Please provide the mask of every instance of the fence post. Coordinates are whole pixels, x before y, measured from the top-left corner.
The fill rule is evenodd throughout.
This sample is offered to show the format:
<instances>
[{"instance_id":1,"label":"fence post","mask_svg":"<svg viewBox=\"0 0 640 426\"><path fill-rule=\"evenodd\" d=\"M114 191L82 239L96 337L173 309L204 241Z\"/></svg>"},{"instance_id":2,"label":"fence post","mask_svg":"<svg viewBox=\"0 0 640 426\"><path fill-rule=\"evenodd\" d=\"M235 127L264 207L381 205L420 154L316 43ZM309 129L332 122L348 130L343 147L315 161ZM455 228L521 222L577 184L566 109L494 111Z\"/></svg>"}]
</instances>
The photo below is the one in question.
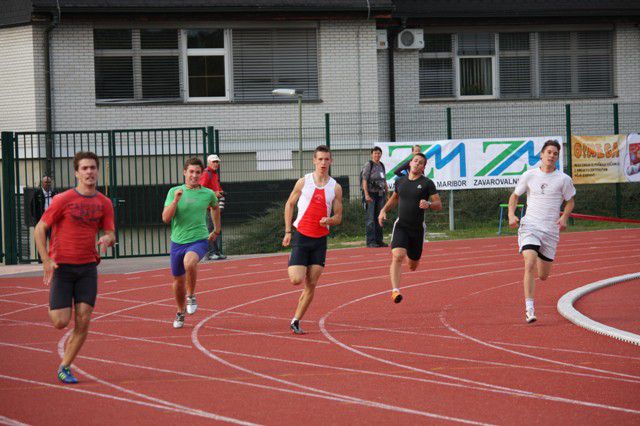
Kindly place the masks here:
<instances>
[{"instance_id":1,"label":"fence post","mask_svg":"<svg viewBox=\"0 0 640 426\"><path fill-rule=\"evenodd\" d=\"M2 199L0 198L0 258L0 263L2 263L4 259L4 248L3 250L4 245L3 234L2 225L3 219L2 221L3 214L3 210ZM1 197L3 196L0 193L0 197Z\"/></svg>"},{"instance_id":2,"label":"fence post","mask_svg":"<svg viewBox=\"0 0 640 426\"><path fill-rule=\"evenodd\" d=\"M449 227L450 231L455 230L454 211L454 191L449 189ZM446 111L447 138L447 139L452 140L452 119L451 108L447 106Z\"/></svg>"},{"instance_id":3,"label":"fence post","mask_svg":"<svg viewBox=\"0 0 640 426\"><path fill-rule=\"evenodd\" d=\"M331 144L330 131L330 113L325 113L325 145L330 148Z\"/></svg>"},{"instance_id":4,"label":"fence post","mask_svg":"<svg viewBox=\"0 0 640 426\"><path fill-rule=\"evenodd\" d=\"M15 162L14 154L15 134L12 132L1 132L2 148L2 161L3 165L2 169L3 179L3 209L5 229L4 238L4 243L5 265L11 265L17 264L17 248L16 225L15 179Z\"/></svg>"},{"instance_id":5,"label":"fence post","mask_svg":"<svg viewBox=\"0 0 640 426\"><path fill-rule=\"evenodd\" d=\"M206 151L204 154L204 158L205 166L207 163L207 158L208 154L212 154L212 153L216 152L214 146L214 127L209 125L206 129Z\"/></svg>"},{"instance_id":6,"label":"fence post","mask_svg":"<svg viewBox=\"0 0 640 426\"><path fill-rule=\"evenodd\" d=\"M118 222L120 201L117 194L117 179L116 181L117 173L116 153L115 140L115 131L111 130L108 133L108 149L109 169L108 167L109 174L106 178L108 179L109 190L108 195L112 202L114 210L114 221L116 225L116 243L113 247L112 250L114 258L119 258L119 229Z\"/></svg>"},{"instance_id":7,"label":"fence post","mask_svg":"<svg viewBox=\"0 0 640 426\"><path fill-rule=\"evenodd\" d=\"M572 132L571 127L571 108L570 104L565 104L565 126L566 136L567 168L567 174L572 178L572 145L571 136ZM569 225L574 225L574 221L573 217L569 217Z\"/></svg>"},{"instance_id":8,"label":"fence post","mask_svg":"<svg viewBox=\"0 0 640 426\"><path fill-rule=\"evenodd\" d=\"M220 146L219 144L220 140L219 135L219 131L217 128L214 132L214 152L218 155L220 155Z\"/></svg>"},{"instance_id":9,"label":"fence post","mask_svg":"<svg viewBox=\"0 0 640 426\"><path fill-rule=\"evenodd\" d=\"M571 132L571 108L570 104L565 104L565 124L566 136L567 168L567 174L572 177L572 161L571 157L572 153Z\"/></svg>"},{"instance_id":10,"label":"fence post","mask_svg":"<svg viewBox=\"0 0 640 426\"><path fill-rule=\"evenodd\" d=\"M616 216L620 219L622 216L622 211L621 207L622 201L621 189L621 185L618 181L615 185L616 207ZM613 103L613 120L614 134L617 135L619 134L619 107L618 103Z\"/></svg>"}]
</instances>

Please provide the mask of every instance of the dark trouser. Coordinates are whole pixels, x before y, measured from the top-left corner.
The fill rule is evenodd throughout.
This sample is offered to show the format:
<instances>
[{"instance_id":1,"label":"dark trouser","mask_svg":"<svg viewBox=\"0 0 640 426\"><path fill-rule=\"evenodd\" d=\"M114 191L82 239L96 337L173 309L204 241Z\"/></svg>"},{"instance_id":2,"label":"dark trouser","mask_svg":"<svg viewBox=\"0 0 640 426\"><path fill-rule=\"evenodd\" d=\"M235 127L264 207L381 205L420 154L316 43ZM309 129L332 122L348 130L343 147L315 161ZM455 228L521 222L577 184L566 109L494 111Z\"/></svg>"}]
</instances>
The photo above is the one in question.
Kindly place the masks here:
<instances>
[{"instance_id":1,"label":"dark trouser","mask_svg":"<svg viewBox=\"0 0 640 426\"><path fill-rule=\"evenodd\" d=\"M383 207L385 202L384 194L377 194L369 193L373 201L366 203L366 245L378 245L383 243L383 235L382 228L379 224L378 219L379 214Z\"/></svg>"},{"instance_id":2,"label":"dark trouser","mask_svg":"<svg viewBox=\"0 0 640 426\"><path fill-rule=\"evenodd\" d=\"M219 234L214 242L209 241L209 248L208 253L209 255L214 254L218 255L222 254L222 234ZM213 232L214 228L213 222L210 215L210 212L207 212L207 223L209 232Z\"/></svg>"}]
</instances>

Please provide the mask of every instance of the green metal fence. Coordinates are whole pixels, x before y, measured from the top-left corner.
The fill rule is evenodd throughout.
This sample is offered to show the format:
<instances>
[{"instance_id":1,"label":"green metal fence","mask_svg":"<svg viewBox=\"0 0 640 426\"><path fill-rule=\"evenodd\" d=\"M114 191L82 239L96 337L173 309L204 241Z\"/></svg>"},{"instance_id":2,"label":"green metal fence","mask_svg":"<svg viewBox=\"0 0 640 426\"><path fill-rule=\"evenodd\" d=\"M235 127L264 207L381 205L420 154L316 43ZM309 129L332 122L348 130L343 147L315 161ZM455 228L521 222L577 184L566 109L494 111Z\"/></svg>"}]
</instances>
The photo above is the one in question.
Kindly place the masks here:
<instances>
[{"instance_id":1,"label":"green metal fence","mask_svg":"<svg viewBox=\"0 0 640 426\"><path fill-rule=\"evenodd\" d=\"M211 128L182 128L178 129L152 129L52 132L6 132L2 134L3 150L3 189L5 213L5 240L6 264L37 261L37 255L33 241L33 232L36 223L30 208L34 192L45 174L51 176L56 189L63 190L76 186L72 157L79 151L94 151L100 159L100 172L98 189L110 198L114 204L118 244L109 250L106 257L150 256L168 253L169 240L168 227L161 222L161 213L167 192L170 187L183 182L183 164L186 158L196 156L203 158L214 149Z\"/></svg>"},{"instance_id":2,"label":"green metal fence","mask_svg":"<svg viewBox=\"0 0 640 426\"><path fill-rule=\"evenodd\" d=\"M235 122L221 128L135 129L43 133L37 132L2 133L4 249L6 263L27 262L37 260L32 241L34 224L28 208L33 192L43 174L50 172L58 189L73 187L75 182L71 161L75 151L94 150L101 159L100 189L113 200L117 217L118 245L109 255L118 257L159 255L169 253L169 228L160 221L163 202L169 187L183 182L182 167L185 158L196 155L204 159L211 152L221 156L220 177L227 196L222 218L225 251L230 254L263 251L252 232L254 227L265 226L264 217L274 217L273 233L280 233L282 207L296 180L303 174L312 170L312 153L317 144L331 145L334 159L331 172L345 188L345 198L356 205L359 197L359 171L369 157L369 149L380 141L429 141L454 138L496 138L556 135L565 137L565 171L570 170L570 134L595 135L638 132L640 125L640 103L618 104L594 102L568 105L559 103L535 104L458 105L450 108L433 105L410 111L396 111L393 123L387 113L371 112L357 113L305 114L302 130L295 115L291 117L291 126L284 128L270 127L270 122L257 120L244 128ZM511 188L474 190L442 191L443 211L429 216L432 228L446 228L450 222L448 207L453 201L453 218L458 229L497 219L498 204L507 201ZM640 218L640 184L579 185L576 210L585 213ZM298 143L300 130L303 137L302 151ZM344 225L339 229L358 230Z\"/></svg>"}]
</instances>

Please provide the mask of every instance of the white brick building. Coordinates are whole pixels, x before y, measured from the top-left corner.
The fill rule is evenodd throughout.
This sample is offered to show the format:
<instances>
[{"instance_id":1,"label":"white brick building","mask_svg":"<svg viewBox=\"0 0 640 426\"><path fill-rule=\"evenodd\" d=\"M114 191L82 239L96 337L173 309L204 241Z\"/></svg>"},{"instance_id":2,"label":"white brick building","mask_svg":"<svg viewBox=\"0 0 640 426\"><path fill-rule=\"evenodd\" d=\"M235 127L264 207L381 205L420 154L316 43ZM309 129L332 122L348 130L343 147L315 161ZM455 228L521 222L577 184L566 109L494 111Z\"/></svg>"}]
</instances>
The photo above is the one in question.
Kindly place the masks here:
<instances>
[{"instance_id":1,"label":"white brick building","mask_svg":"<svg viewBox=\"0 0 640 426\"><path fill-rule=\"evenodd\" d=\"M313 86L317 92L304 97L305 126L324 126L323 114L335 112L376 111L378 107L378 90L375 13L390 12L391 1L373 1L370 10L360 2L332 2L328 5L312 7L310 2L251 2L256 4L265 3L267 11L259 14L244 12L227 11L228 20L216 14L216 20L193 18L203 16L195 12L182 19L167 19L166 15L140 14L139 18L102 11L91 16L75 13L75 2L61 0L61 19L50 32L51 84L51 130L169 127L215 126L221 128L243 129L293 127L297 125L297 106L294 99L287 101L270 95L270 89L286 85L286 81L274 81L272 87L265 86L263 94L239 100L236 91L238 66L233 55L238 33L255 29L274 32L286 42L295 42L286 32L300 30L308 33L310 47L300 54L315 55L298 66L313 68L300 79ZM40 17L49 15L47 19L57 19L55 7L49 14L35 8L29 22L7 23L0 30L0 53L4 57L0 68L4 80L0 88L0 129L20 131L46 131L46 82L44 64L47 23L39 23ZM219 29L225 33L226 77L226 97L189 97L186 31L192 29ZM139 92L150 72L140 69L140 61L144 64L144 52L136 58L136 46L144 30L163 30L175 33L176 49L165 50L178 59L179 92L167 99L147 98ZM97 38L96 30L133 31L133 47L123 54L133 56L134 91L118 99L99 99L96 77L100 72L96 68L103 55L119 55L115 49L98 49L94 42ZM269 59L276 61L286 54L286 49L272 46L274 53ZM120 79L126 70L110 75ZM291 10L283 10L278 3L288 4ZM132 2L112 1L114 6ZM307 11L301 11L297 4L307 6ZM216 11L216 2L212 2L211 11ZM259 66L253 65L249 72L258 70ZM276 4L269 13L269 3ZM181 4L189 2L155 2Z\"/></svg>"},{"instance_id":2,"label":"white brick building","mask_svg":"<svg viewBox=\"0 0 640 426\"><path fill-rule=\"evenodd\" d=\"M487 108L497 116L516 107L523 111L573 104L640 102L640 7L634 1L597 1L586 3L575 0L528 2L496 1L334 1L257 1L238 2L222 1L198 2L163 0L149 3L118 0L91 2L71 0L10 0L0 16L0 73L0 129L21 131L212 126L222 129L260 129L296 127L297 105L269 96L270 89L288 84L306 84L303 113L305 127L323 128L324 113L344 116L353 126L346 130L360 140L413 139L418 132L422 137L443 137L441 126L443 108ZM225 93L220 96L190 95L189 82L197 80L189 69L189 30L217 29L224 32L225 71ZM295 75L296 81L271 69L272 85L261 83L262 95L250 87L256 78L241 81L241 75L259 72L260 66L238 58L252 42L250 30L273 31L274 39L295 42L296 35L287 31L304 31L310 42L295 53L308 56L287 58L288 48L269 45L273 54L262 57L274 62L291 60L304 75ZM425 49L402 49L397 43L398 32L406 29L423 31ZM142 40L155 30L173 32L173 46L146 50ZM434 121L429 128L404 125L397 117L408 112L422 115L419 121ZM123 30L129 38L127 46L110 46L109 39ZM45 58L47 42L50 47L51 88L47 91ZM376 38L380 30L388 36L388 49L376 49ZM581 54L600 49L580 64ZM129 57L127 64L113 59L124 53ZM590 62L597 60L599 69L594 74ZM159 64L153 57L173 58ZM149 85L168 84L165 91ZM52 105L47 115L47 97ZM545 53L554 56L545 62ZM161 71L149 71L160 65Z\"/></svg>"}]
</instances>

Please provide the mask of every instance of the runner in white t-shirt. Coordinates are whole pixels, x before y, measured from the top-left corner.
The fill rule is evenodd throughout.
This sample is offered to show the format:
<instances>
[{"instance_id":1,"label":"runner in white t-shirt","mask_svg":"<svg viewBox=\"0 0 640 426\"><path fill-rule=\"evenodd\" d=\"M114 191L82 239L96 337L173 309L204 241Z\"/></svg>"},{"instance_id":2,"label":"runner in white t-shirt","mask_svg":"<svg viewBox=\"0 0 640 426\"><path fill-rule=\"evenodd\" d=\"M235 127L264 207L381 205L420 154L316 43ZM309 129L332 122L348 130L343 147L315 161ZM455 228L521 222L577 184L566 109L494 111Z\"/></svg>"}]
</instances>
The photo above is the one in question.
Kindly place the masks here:
<instances>
[{"instance_id":1,"label":"runner in white t-shirt","mask_svg":"<svg viewBox=\"0 0 640 426\"><path fill-rule=\"evenodd\" d=\"M574 207L574 198L576 191L571 178L556 168L561 144L554 140L545 141L540 154L541 160L540 167L526 172L522 175L514 191L510 197L508 210L509 226L513 228L517 227L519 220L515 213L519 197L526 192L527 196L526 214L522 219L518 232L518 238L519 250L523 256L525 265L524 272L525 318L528 323L536 321L534 309L535 273L537 268L538 277L542 280L546 280L550 274L553 260L555 256L560 231L566 229L568 218ZM563 202L566 202L561 217L559 213Z\"/></svg>"}]
</instances>

